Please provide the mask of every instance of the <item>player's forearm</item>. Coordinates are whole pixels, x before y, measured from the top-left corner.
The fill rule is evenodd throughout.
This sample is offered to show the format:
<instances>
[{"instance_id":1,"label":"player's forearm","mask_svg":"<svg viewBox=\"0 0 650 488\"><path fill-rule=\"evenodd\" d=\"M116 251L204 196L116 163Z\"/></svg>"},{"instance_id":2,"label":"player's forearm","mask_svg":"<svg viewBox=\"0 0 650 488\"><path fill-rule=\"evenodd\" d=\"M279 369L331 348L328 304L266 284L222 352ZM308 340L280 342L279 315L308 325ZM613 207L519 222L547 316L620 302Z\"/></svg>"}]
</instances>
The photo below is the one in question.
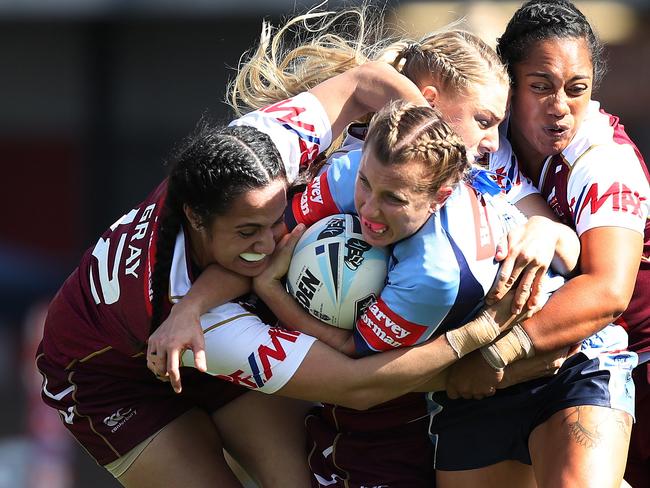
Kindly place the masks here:
<instances>
[{"instance_id":1,"label":"player's forearm","mask_svg":"<svg viewBox=\"0 0 650 488\"><path fill-rule=\"evenodd\" d=\"M211 265L204 269L197 279L192 285L189 291L176 306L177 307L195 311L200 315L215 307L228 302L251 291L251 279L241 275L233 273L225 269L218 265Z\"/></svg>"},{"instance_id":2,"label":"player's forearm","mask_svg":"<svg viewBox=\"0 0 650 488\"><path fill-rule=\"evenodd\" d=\"M610 284L588 275L580 275L570 280L553 294L541 310L532 317L522 322L522 326L530 338L536 351L541 352L548 352L575 344L594 334L618 317L625 307L620 305L620 299L616 293L612 294Z\"/></svg>"},{"instance_id":3,"label":"player's forearm","mask_svg":"<svg viewBox=\"0 0 650 488\"><path fill-rule=\"evenodd\" d=\"M325 402L360 410L369 408L415 390L420 385L455 360L456 355L443 336L424 344L412 347L393 350L357 359L348 358L317 340L291 379L278 393L290 397L313 401Z\"/></svg>"},{"instance_id":4,"label":"player's forearm","mask_svg":"<svg viewBox=\"0 0 650 488\"><path fill-rule=\"evenodd\" d=\"M344 345L349 335L349 333L324 323L307 313L282 287L277 281L271 286L266 286L262 288L256 288L258 295L267 305L284 326L315 337L335 349L340 350Z\"/></svg>"},{"instance_id":5,"label":"player's forearm","mask_svg":"<svg viewBox=\"0 0 650 488\"><path fill-rule=\"evenodd\" d=\"M440 389L440 381L444 376L437 377L443 370L457 360L456 354L443 335L435 339L420 345L376 354L359 359L349 375L349 398L345 400L353 403L353 408L366 409L412 391L432 391ZM425 382L430 382L425 386Z\"/></svg>"},{"instance_id":6,"label":"player's forearm","mask_svg":"<svg viewBox=\"0 0 650 488\"><path fill-rule=\"evenodd\" d=\"M477 348L488 345L494 341L501 332L508 329L524 316L522 314L516 315L511 313L511 302L515 292L510 291L502 300L483 310L471 321L457 329L447 332L446 337L456 352L459 348L455 344L454 336L461 337L467 333L469 337L467 341L463 340L462 351L458 356L465 356ZM417 391L445 391L449 371L443 369L417 387Z\"/></svg>"},{"instance_id":7,"label":"player's forearm","mask_svg":"<svg viewBox=\"0 0 650 488\"><path fill-rule=\"evenodd\" d=\"M447 335L442 335L425 343L407 348L401 348L371 355L356 360L337 354L325 345L316 343L294 377L279 393L300 399L325 401L357 409L365 409L412 391L418 391L426 381L431 381L430 388L437 389L442 378L432 379L464 354L488 343L495 339L501 329L490 320L486 325L486 317L482 316L457 329L459 335L453 339L454 348L450 343ZM492 308L489 313L491 317L498 317L501 322L512 322L505 317L510 315L503 305L499 310ZM280 308L290 304L278 300L273 302L273 306ZM319 378L318 382L313 381L315 377Z\"/></svg>"},{"instance_id":8,"label":"player's forearm","mask_svg":"<svg viewBox=\"0 0 650 488\"><path fill-rule=\"evenodd\" d=\"M429 106L426 100L416 85L398 72L392 66L382 62L370 62L360 66L356 79L354 98L362 110L375 112L382 108L385 104L392 100L400 99L425 106Z\"/></svg>"},{"instance_id":9,"label":"player's forearm","mask_svg":"<svg viewBox=\"0 0 650 488\"><path fill-rule=\"evenodd\" d=\"M380 62L367 62L360 66L353 68L342 74L329 79L310 90L321 102L327 113L332 125L332 132L335 137L342 132L349 123L368 113L377 111L391 100L403 99L421 105L427 105L426 100L414 83L386 63Z\"/></svg>"},{"instance_id":10,"label":"player's forearm","mask_svg":"<svg viewBox=\"0 0 650 488\"><path fill-rule=\"evenodd\" d=\"M504 375L502 381L498 384L497 388L501 389L530 380L555 374L569 355L568 347L565 347L560 349L538 355L528 359L522 359L507 366L504 370Z\"/></svg>"},{"instance_id":11,"label":"player's forearm","mask_svg":"<svg viewBox=\"0 0 650 488\"><path fill-rule=\"evenodd\" d=\"M444 369L417 387L416 391L425 392L432 392L443 391L446 389L446 385L449 372L449 369Z\"/></svg>"},{"instance_id":12,"label":"player's forearm","mask_svg":"<svg viewBox=\"0 0 650 488\"><path fill-rule=\"evenodd\" d=\"M376 383L355 385L356 391L372 399L381 394L381 390L388 391L399 389L401 395L410 391L444 391L447 374L444 370L460 358L496 339L500 332L507 329L520 317L510 313L509 299L504 299L503 303L498 303L479 313L476 318L458 328L420 345L376 354L362 360L384 360L388 354L402 354L386 366L378 367L378 372L385 373L385 377L375 376ZM394 373L398 377L391 377Z\"/></svg>"}]
</instances>

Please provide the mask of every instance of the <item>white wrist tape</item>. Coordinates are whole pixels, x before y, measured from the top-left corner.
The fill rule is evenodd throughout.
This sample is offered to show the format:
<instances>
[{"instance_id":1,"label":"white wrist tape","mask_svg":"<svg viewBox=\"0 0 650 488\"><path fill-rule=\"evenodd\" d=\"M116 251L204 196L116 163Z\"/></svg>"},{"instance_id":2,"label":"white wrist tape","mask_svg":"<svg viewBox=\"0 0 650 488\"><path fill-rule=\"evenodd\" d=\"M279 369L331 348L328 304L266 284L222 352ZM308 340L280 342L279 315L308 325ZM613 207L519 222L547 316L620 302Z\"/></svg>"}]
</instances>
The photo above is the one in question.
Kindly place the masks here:
<instances>
[{"instance_id":1,"label":"white wrist tape","mask_svg":"<svg viewBox=\"0 0 650 488\"><path fill-rule=\"evenodd\" d=\"M468 323L456 329L450 330L445 333L447 341L455 352L458 358L460 358L484 345L488 344L498 337L500 332L498 324L494 320L486 311L481 311L477 317Z\"/></svg>"},{"instance_id":2,"label":"white wrist tape","mask_svg":"<svg viewBox=\"0 0 650 488\"><path fill-rule=\"evenodd\" d=\"M489 346L481 347L481 353L484 358L493 368L498 370L504 368L509 364L520 359L532 358L535 353L531 339L520 324L517 324L502 337Z\"/></svg>"}]
</instances>

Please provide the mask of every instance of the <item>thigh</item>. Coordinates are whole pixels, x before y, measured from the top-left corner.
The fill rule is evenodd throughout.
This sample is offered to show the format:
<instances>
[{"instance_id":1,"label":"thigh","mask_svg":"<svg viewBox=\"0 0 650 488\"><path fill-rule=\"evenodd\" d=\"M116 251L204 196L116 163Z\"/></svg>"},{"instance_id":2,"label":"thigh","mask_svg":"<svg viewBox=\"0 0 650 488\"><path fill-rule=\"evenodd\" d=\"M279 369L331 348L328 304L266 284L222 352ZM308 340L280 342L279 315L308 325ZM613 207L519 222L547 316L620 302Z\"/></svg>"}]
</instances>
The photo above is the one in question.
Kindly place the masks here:
<instances>
[{"instance_id":1,"label":"thigh","mask_svg":"<svg viewBox=\"0 0 650 488\"><path fill-rule=\"evenodd\" d=\"M305 415L312 403L251 391L243 395L212 414L213 418L226 449L242 466L247 472L266 488L302 487L310 485L307 458L304 422Z\"/></svg>"},{"instance_id":2,"label":"thigh","mask_svg":"<svg viewBox=\"0 0 650 488\"><path fill-rule=\"evenodd\" d=\"M623 411L601 406L586 405L567 408L559 411L534 429L529 440L529 447L537 482L540 488L554 488L586 486L619 487L623 478L632 423L631 415Z\"/></svg>"},{"instance_id":3,"label":"thigh","mask_svg":"<svg viewBox=\"0 0 650 488\"><path fill-rule=\"evenodd\" d=\"M479 488L501 488L506 487L529 488L535 488L536 486L532 467L516 461L505 461L486 467L477 469L458 471L436 471L436 488L455 488L459 487L468 488L476 487Z\"/></svg>"},{"instance_id":4,"label":"thigh","mask_svg":"<svg viewBox=\"0 0 650 488\"><path fill-rule=\"evenodd\" d=\"M643 364L634 371L635 389L636 396L635 411L636 421L632 429L630 444L626 469L625 478L633 487L646 487L650 486L650 385L649 381L650 373L650 365Z\"/></svg>"},{"instance_id":5,"label":"thigh","mask_svg":"<svg viewBox=\"0 0 650 488\"><path fill-rule=\"evenodd\" d=\"M171 422L160 431L126 471L117 479L123 486L142 488L166 486L184 486L212 488L216 486L227 488L241 488L241 485L228 466L223 455L223 446L210 416L202 410L193 409Z\"/></svg>"}]
</instances>

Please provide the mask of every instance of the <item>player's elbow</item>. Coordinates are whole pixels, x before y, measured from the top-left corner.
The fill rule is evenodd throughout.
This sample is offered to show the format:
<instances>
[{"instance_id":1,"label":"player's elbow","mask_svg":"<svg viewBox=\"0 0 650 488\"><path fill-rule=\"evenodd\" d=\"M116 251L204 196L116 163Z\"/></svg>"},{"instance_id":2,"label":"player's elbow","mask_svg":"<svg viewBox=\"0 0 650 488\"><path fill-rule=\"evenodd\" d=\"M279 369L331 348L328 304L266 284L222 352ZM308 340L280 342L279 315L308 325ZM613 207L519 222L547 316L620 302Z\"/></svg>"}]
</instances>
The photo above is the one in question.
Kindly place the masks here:
<instances>
[{"instance_id":1,"label":"player's elbow","mask_svg":"<svg viewBox=\"0 0 650 488\"><path fill-rule=\"evenodd\" d=\"M612 321L619 317L627 308L631 299L633 288L628 289L623 286L603 286L598 292L598 302L601 308L600 312L603 317L609 321Z\"/></svg>"},{"instance_id":2,"label":"player's elbow","mask_svg":"<svg viewBox=\"0 0 650 488\"><path fill-rule=\"evenodd\" d=\"M367 410L387 400L379 398L369 390L359 388L353 392L349 392L339 404L344 407L360 411Z\"/></svg>"},{"instance_id":3,"label":"player's elbow","mask_svg":"<svg viewBox=\"0 0 650 488\"><path fill-rule=\"evenodd\" d=\"M608 315L615 319L622 315L628 307L632 295L632 291L627 292L626 290L614 290L610 289L603 298L603 302L608 304Z\"/></svg>"}]
</instances>

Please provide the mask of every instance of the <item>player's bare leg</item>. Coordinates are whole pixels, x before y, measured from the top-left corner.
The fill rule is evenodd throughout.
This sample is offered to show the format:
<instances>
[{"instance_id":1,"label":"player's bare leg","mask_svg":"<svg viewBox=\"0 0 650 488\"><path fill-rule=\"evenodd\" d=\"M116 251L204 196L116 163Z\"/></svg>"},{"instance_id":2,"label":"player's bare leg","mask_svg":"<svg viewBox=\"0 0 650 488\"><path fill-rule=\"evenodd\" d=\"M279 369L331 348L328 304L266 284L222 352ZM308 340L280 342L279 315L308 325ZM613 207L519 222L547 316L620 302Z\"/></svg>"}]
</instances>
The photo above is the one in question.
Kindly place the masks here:
<instances>
[{"instance_id":1,"label":"player's bare leg","mask_svg":"<svg viewBox=\"0 0 650 488\"><path fill-rule=\"evenodd\" d=\"M536 488L532 467L516 461L504 461L493 465L478 469L459 471L436 471L436 484L437 488L454 488L458 487L471 488L502 488L507 486L511 486L519 488Z\"/></svg>"},{"instance_id":2,"label":"player's bare leg","mask_svg":"<svg viewBox=\"0 0 650 488\"><path fill-rule=\"evenodd\" d=\"M628 413L618 410L596 406L579 406L565 409L555 414L533 431L530 437L529 445L536 478L540 488L567 488L579 486L589 487L593 486L617 488L622 485L632 424L632 418Z\"/></svg>"},{"instance_id":3,"label":"player's bare leg","mask_svg":"<svg viewBox=\"0 0 650 488\"><path fill-rule=\"evenodd\" d=\"M312 403L251 391L239 397L214 413L213 416L225 448L258 483L265 488L310 487L310 472L307 464L306 437L304 422L305 415Z\"/></svg>"},{"instance_id":4,"label":"player's bare leg","mask_svg":"<svg viewBox=\"0 0 650 488\"><path fill-rule=\"evenodd\" d=\"M226 463L223 453L223 447L212 419L203 411L194 408L168 424L149 444L130 467L118 480L123 486L136 488L157 488L163 486L184 486L212 488L217 486L221 488L241 488L241 485Z\"/></svg>"}]
</instances>

